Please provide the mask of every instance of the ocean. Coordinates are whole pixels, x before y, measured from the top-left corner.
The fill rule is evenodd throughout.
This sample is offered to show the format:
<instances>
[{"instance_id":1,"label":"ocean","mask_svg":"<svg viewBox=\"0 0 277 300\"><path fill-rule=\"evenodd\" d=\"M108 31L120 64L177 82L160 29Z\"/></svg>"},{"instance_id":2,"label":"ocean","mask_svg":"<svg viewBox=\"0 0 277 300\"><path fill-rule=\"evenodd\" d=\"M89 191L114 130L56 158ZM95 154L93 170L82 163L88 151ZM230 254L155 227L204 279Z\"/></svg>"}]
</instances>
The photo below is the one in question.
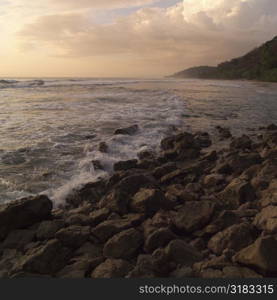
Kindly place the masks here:
<instances>
[{"instance_id":1,"label":"ocean","mask_svg":"<svg viewBox=\"0 0 277 300\"><path fill-rule=\"evenodd\" d=\"M160 140L176 130L201 130L213 133L216 125L229 127L234 134L239 135L255 128L277 122L277 84L260 82L181 79L118 79L108 78L104 79L86 78L1 78L0 83L0 202L6 202L22 197L39 193L47 193L56 204L63 203L66 196L77 186L111 174L116 161L136 158L137 152L148 149L158 151ZM139 132L132 136L113 134L116 129L135 124L139 126ZM106 142L109 148L109 153L98 152L99 142ZM94 160L102 162L103 170L94 169Z\"/></svg>"}]
</instances>

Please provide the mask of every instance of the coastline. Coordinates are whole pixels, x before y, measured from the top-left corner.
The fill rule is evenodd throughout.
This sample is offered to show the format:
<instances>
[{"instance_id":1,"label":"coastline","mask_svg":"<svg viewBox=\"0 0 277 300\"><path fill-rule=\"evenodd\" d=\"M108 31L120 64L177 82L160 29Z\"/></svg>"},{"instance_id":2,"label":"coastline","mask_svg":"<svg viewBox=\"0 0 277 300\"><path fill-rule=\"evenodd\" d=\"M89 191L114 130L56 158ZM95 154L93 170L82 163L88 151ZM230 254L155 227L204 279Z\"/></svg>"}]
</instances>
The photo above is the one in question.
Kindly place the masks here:
<instances>
[{"instance_id":1,"label":"coastline","mask_svg":"<svg viewBox=\"0 0 277 300\"><path fill-rule=\"evenodd\" d=\"M26 198L0 206L0 237L1 241L0 278L39 277L72 278L99 278L132 277L145 278L166 277L183 278L188 277L211 278L242 278L277 277L277 198L276 194L277 160L277 126L271 125L256 131L255 138L245 135L235 138L227 128L217 127L217 141L206 132L198 132L192 133L182 132L162 140L160 154L145 151L138 154L139 159L119 162L114 165L115 172L110 178L87 184L67 198L65 208L53 209L52 201L43 195ZM121 128L116 134L134 135L137 127ZM99 148L103 152L108 150L103 143Z\"/></svg>"}]
</instances>

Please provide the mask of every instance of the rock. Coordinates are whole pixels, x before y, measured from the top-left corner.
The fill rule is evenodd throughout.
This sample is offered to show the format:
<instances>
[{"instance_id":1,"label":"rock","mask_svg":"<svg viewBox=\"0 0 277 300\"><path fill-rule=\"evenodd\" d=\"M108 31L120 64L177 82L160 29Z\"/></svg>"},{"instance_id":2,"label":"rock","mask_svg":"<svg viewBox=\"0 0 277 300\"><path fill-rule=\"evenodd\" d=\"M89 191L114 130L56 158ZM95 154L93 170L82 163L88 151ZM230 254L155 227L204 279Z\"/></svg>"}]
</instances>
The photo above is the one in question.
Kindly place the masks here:
<instances>
[{"instance_id":1,"label":"rock","mask_svg":"<svg viewBox=\"0 0 277 300\"><path fill-rule=\"evenodd\" d=\"M277 125L276 125L272 123L273 124L268 125L266 129L267 130L272 131L277 130Z\"/></svg>"},{"instance_id":2,"label":"rock","mask_svg":"<svg viewBox=\"0 0 277 300\"><path fill-rule=\"evenodd\" d=\"M143 242L142 234L140 232L133 228L126 230L119 233L115 235L110 239L107 242L104 247L104 248L103 252L105 257L110 258L131 258L135 255L142 244Z\"/></svg>"},{"instance_id":3,"label":"rock","mask_svg":"<svg viewBox=\"0 0 277 300\"><path fill-rule=\"evenodd\" d=\"M104 170L104 166L102 164L100 160L93 160L92 163L94 170Z\"/></svg>"},{"instance_id":4,"label":"rock","mask_svg":"<svg viewBox=\"0 0 277 300\"><path fill-rule=\"evenodd\" d=\"M140 160L153 160L155 157L155 153L152 151L148 150L144 150L140 152L137 155Z\"/></svg>"},{"instance_id":5,"label":"rock","mask_svg":"<svg viewBox=\"0 0 277 300\"><path fill-rule=\"evenodd\" d=\"M215 208L214 204L208 201L200 201L202 202L195 201L191 201L184 204L181 209L177 211L175 218L173 220L175 227L182 232L192 232L197 230L203 227L208 223L212 216Z\"/></svg>"},{"instance_id":6,"label":"rock","mask_svg":"<svg viewBox=\"0 0 277 300\"><path fill-rule=\"evenodd\" d=\"M205 175L204 181L205 182L203 182L206 187L215 187L225 182L225 179L223 175L221 174L211 174L206 176Z\"/></svg>"},{"instance_id":7,"label":"rock","mask_svg":"<svg viewBox=\"0 0 277 300\"><path fill-rule=\"evenodd\" d=\"M201 148L207 148L211 146L212 144L212 140L211 142L210 135L206 132L200 132L195 135L194 136L195 141L196 145L197 145Z\"/></svg>"},{"instance_id":8,"label":"rock","mask_svg":"<svg viewBox=\"0 0 277 300\"><path fill-rule=\"evenodd\" d=\"M129 127L124 128L120 128L116 130L115 130L114 134L117 135L121 134L122 135L133 135L137 133L139 129L138 125L134 125Z\"/></svg>"},{"instance_id":9,"label":"rock","mask_svg":"<svg viewBox=\"0 0 277 300\"><path fill-rule=\"evenodd\" d=\"M223 277L226 278L232 278L230 279L239 278L262 278L262 276L258 274L254 271L248 268L236 266L226 266L228 267L224 267L222 271L223 273Z\"/></svg>"},{"instance_id":10,"label":"rock","mask_svg":"<svg viewBox=\"0 0 277 300\"><path fill-rule=\"evenodd\" d=\"M176 235L171 232L168 228L161 228L151 233L147 238L144 245L144 248L146 252L151 253L158 248L161 248L167 245L171 240L176 239Z\"/></svg>"},{"instance_id":11,"label":"rock","mask_svg":"<svg viewBox=\"0 0 277 300\"><path fill-rule=\"evenodd\" d=\"M90 242L86 242L78 249L73 253L77 256L83 257L87 257L89 259L93 259L98 257L102 257L103 255L103 250L101 245L97 245L93 244Z\"/></svg>"},{"instance_id":12,"label":"rock","mask_svg":"<svg viewBox=\"0 0 277 300\"><path fill-rule=\"evenodd\" d=\"M130 278L153 278L157 275L155 275L154 267L153 258L151 255L147 255L143 254L138 256L136 265L132 271L125 277Z\"/></svg>"},{"instance_id":13,"label":"rock","mask_svg":"<svg viewBox=\"0 0 277 300\"><path fill-rule=\"evenodd\" d=\"M50 220L41 222L38 227L36 231L36 236L38 240L46 240L54 238L55 235L57 231L61 229L64 225L64 222L61 220L56 219L58 220Z\"/></svg>"},{"instance_id":14,"label":"rock","mask_svg":"<svg viewBox=\"0 0 277 300\"><path fill-rule=\"evenodd\" d=\"M131 200L130 205L130 207L131 211L141 213L152 214L160 209L166 209L170 208L170 203L165 197L162 191L155 189L146 189L142 188L137 192Z\"/></svg>"},{"instance_id":15,"label":"rock","mask_svg":"<svg viewBox=\"0 0 277 300\"><path fill-rule=\"evenodd\" d=\"M249 245L253 242L255 238L255 234L253 226L246 223L242 223L240 224L236 224L229 227L223 231L219 232L210 239L208 243L208 248L218 255L221 255L224 249L228 249L238 251L245 247Z\"/></svg>"},{"instance_id":16,"label":"rock","mask_svg":"<svg viewBox=\"0 0 277 300\"><path fill-rule=\"evenodd\" d=\"M77 279L81 278L85 278L88 273L92 271L91 270L95 268L103 262L103 258L99 257L100 258L92 259L82 258L73 263L66 266L56 274L56 277L60 278Z\"/></svg>"},{"instance_id":17,"label":"rock","mask_svg":"<svg viewBox=\"0 0 277 300\"><path fill-rule=\"evenodd\" d=\"M168 259L184 266L190 266L199 261L203 258L201 253L199 252L194 248L185 242L181 240L176 239L176 240L171 241L165 249L165 254L167 255Z\"/></svg>"},{"instance_id":18,"label":"rock","mask_svg":"<svg viewBox=\"0 0 277 300\"><path fill-rule=\"evenodd\" d=\"M11 230L18 229L23 229L45 219L49 218L52 208L52 203L47 196L41 195L33 197L29 197L14 201L0 206L0 240L4 238Z\"/></svg>"},{"instance_id":19,"label":"rock","mask_svg":"<svg viewBox=\"0 0 277 300\"><path fill-rule=\"evenodd\" d=\"M89 225L89 217L87 215L83 214L71 214L65 219L65 223L67 226L80 225Z\"/></svg>"},{"instance_id":20,"label":"rock","mask_svg":"<svg viewBox=\"0 0 277 300\"><path fill-rule=\"evenodd\" d=\"M24 246L33 241L35 237L35 232L34 230L24 229L18 229L20 230L15 230L10 232L6 238L3 243L3 247L6 248L15 249L19 249L19 250L24 248Z\"/></svg>"},{"instance_id":21,"label":"rock","mask_svg":"<svg viewBox=\"0 0 277 300\"><path fill-rule=\"evenodd\" d=\"M224 207L233 209L237 208L242 204L246 202L253 202L256 198L255 191L251 184L246 181L239 178L235 178L235 179L230 182L230 183L219 195L220 198Z\"/></svg>"},{"instance_id":22,"label":"rock","mask_svg":"<svg viewBox=\"0 0 277 300\"><path fill-rule=\"evenodd\" d=\"M21 271L25 271L33 273L46 274L52 275L65 266L70 254L70 251L62 246L62 244L58 240L54 239L49 241L44 245L30 250L19 260L14 269L14 273Z\"/></svg>"},{"instance_id":23,"label":"rock","mask_svg":"<svg viewBox=\"0 0 277 300\"><path fill-rule=\"evenodd\" d=\"M234 261L247 266L252 267L262 272L263 274L268 275L272 274L272 273L276 275L277 271L277 255L276 257L277 249L277 239L271 235L266 237L261 237L257 239L254 243L247 247L243 249L239 252L233 257Z\"/></svg>"},{"instance_id":24,"label":"rock","mask_svg":"<svg viewBox=\"0 0 277 300\"><path fill-rule=\"evenodd\" d=\"M109 149L107 144L104 142L100 142L98 148L99 151L103 153L107 153Z\"/></svg>"},{"instance_id":25,"label":"rock","mask_svg":"<svg viewBox=\"0 0 277 300\"><path fill-rule=\"evenodd\" d=\"M218 126L216 126L216 129L218 133L221 140L227 139L232 137L232 135L229 129L224 127Z\"/></svg>"},{"instance_id":26,"label":"rock","mask_svg":"<svg viewBox=\"0 0 277 300\"><path fill-rule=\"evenodd\" d=\"M271 205L262 209L260 213L256 215L256 216L253 223L255 226L262 230L264 230L268 233L275 234L277 233L277 206L271 206Z\"/></svg>"},{"instance_id":27,"label":"rock","mask_svg":"<svg viewBox=\"0 0 277 300\"><path fill-rule=\"evenodd\" d=\"M105 242L114 235L133 226L133 220L128 218L126 219L112 220L108 220L101 223L94 228L92 230L92 234L98 238L101 242Z\"/></svg>"},{"instance_id":28,"label":"rock","mask_svg":"<svg viewBox=\"0 0 277 300\"><path fill-rule=\"evenodd\" d=\"M265 207L270 205L277 206L277 179L273 179L270 184L267 190L263 192L262 198L260 202L262 207Z\"/></svg>"},{"instance_id":29,"label":"rock","mask_svg":"<svg viewBox=\"0 0 277 300\"><path fill-rule=\"evenodd\" d=\"M133 160L120 161L115 163L113 169L114 167L114 171L119 171L131 169L136 168L137 166L138 161L135 159L131 159Z\"/></svg>"},{"instance_id":30,"label":"rock","mask_svg":"<svg viewBox=\"0 0 277 300\"><path fill-rule=\"evenodd\" d=\"M172 172L176 170L177 168L176 163L172 162L170 162L156 168L153 172L153 176L157 179L159 179L167 174Z\"/></svg>"},{"instance_id":31,"label":"rock","mask_svg":"<svg viewBox=\"0 0 277 300\"><path fill-rule=\"evenodd\" d=\"M114 212L121 214L127 214L127 207L128 203L131 198L139 189L143 187L148 188L152 188L157 185L153 178L140 174L136 175L132 175L122 179L109 193L102 198L99 204L99 208L107 208Z\"/></svg>"},{"instance_id":32,"label":"rock","mask_svg":"<svg viewBox=\"0 0 277 300\"><path fill-rule=\"evenodd\" d=\"M90 233L90 227L88 226L80 226L74 225L62 229L57 232L55 236L58 239L62 242L62 244L68 247L77 248L79 247L88 240Z\"/></svg>"},{"instance_id":33,"label":"rock","mask_svg":"<svg viewBox=\"0 0 277 300\"><path fill-rule=\"evenodd\" d=\"M103 209L99 209L92 211L89 215L89 220L88 218L89 223L91 226L95 226L107 219L110 213L110 210L106 208L101 208Z\"/></svg>"},{"instance_id":34,"label":"rock","mask_svg":"<svg viewBox=\"0 0 277 300\"><path fill-rule=\"evenodd\" d=\"M240 221L240 217L233 211L229 210L225 210L221 212L220 213L220 214L213 220L211 224L206 227L206 232L213 234L225 229L226 228L238 223ZM211 230L207 230L207 229L209 226L213 226L213 229Z\"/></svg>"},{"instance_id":35,"label":"rock","mask_svg":"<svg viewBox=\"0 0 277 300\"><path fill-rule=\"evenodd\" d=\"M99 179L99 180L95 182L91 182L86 184L82 187L77 189L74 189L71 194L67 196L66 201L66 203L73 207L78 207L83 203L86 201L91 203L95 203L99 201L102 196L106 191L106 189L105 182L101 179Z\"/></svg>"},{"instance_id":36,"label":"rock","mask_svg":"<svg viewBox=\"0 0 277 300\"><path fill-rule=\"evenodd\" d=\"M208 161L213 162L217 161L218 157L217 151L214 150L204 155L201 159L203 161Z\"/></svg>"},{"instance_id":37,"label":"rock","mask_svg":"<svg viewBox=\"0 0 277 300\"><path fill-rule=\"evenodd\" d=\"M171 182L175 182L176 184L176 180L180 179L179 178L183 179L186 174L187 176L188 172L189 171L181 169L177 169L167 174L160 179L161 184L170 184Z\"/></svg>"},{"instance_id":38,"label":"rock","mask_svg":"<svg viewBox=\"0 0 277 300\"><path fill-rule=\"evenodd\" d=\"M131 271L133 267L131 264L124 260L120 259L107 259L94 270L91 275L92 278L120 278L124 277Z\"/></svg>"},{"instance_id":39,"label":"rock","mask_svg":"<svg viewBox=\"0 0 277 300\"><path fill-rule=\"evenodd\" d=\"M192 278L193 276L193 271L191 267L182 267L177 269L169 275L171 276L169 277L174 278Z\"/></svg>"},{"instance_id":40,"label":"rock","mask_svg":"<svg viewBox=\"0 0 277 300\"><path fill-rule=\"evenodd\" d=\"M230 145L230 148L238 149L240 150L251 149L252 145L252 140L246 135L242 135L241 137L235 138L232 141Z\"/></svg>"}]
</instances>

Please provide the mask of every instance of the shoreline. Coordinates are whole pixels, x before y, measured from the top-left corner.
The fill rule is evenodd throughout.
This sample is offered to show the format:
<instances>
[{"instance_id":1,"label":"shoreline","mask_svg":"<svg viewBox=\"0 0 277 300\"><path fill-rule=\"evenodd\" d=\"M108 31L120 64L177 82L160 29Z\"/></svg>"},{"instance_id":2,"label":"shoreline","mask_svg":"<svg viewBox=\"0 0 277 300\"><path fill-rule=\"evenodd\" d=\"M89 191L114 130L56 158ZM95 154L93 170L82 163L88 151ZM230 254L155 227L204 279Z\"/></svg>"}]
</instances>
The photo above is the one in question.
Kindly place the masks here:
<instances>
[{"instance_id":1,"label":"shoreline","mask_svg":"<svg viewBox=\"0 0 277 300\"><path fill-rule=\"evenodd\" d=\"M70 278L124 278L190 277L205 278L243 278L276 277L277 273L277 182L277 126L273 125L259 129L255 134L255 139L246 135L234 138L228 128L216 127L217 135L215 139L205 132L182 132L161 140L161 153L145 151L138 154L139 159L117 162L114 166L115 173L109 178L86 184L67 197L65 207L53 210L53 205L47 196L41 195L26 198L0 205L0 278L39 277ZM137 127L120 128L116 134L135 135ZM107 151L103 143L98 148Z\"/></svg>"}]
</instances>

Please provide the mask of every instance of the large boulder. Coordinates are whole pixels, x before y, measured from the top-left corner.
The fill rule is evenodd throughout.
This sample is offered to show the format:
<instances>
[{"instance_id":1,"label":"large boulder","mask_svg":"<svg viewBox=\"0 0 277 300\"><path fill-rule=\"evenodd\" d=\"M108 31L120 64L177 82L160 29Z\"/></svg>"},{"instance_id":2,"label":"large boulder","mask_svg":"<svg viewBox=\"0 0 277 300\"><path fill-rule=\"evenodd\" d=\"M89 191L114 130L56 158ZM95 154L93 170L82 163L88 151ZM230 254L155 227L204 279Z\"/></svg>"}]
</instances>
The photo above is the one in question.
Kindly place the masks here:
<instances>
[{"instance_id":1,"label":"large boulder","mask_svg":"<svg viewBox=\"0 0 277 300\"><path fill-rule=\"evenodd\" d=\"M53 206L52 203L47 196L40 195L33 197L29 197L14 201L0 206L0 240L4 238L11 230L18 229L23 229L34 224L35 223L46 219L50 217L51 211Z\"/></svg>"},{"instance_id":2,"label":"large boulder","mask_svg":"<svg viewBox=\"0 0 277 300\"><path fill-rule=\"evenodd\" d=\"M137 174L135 175L127 176L118 182L111 191L102 198L99 204L99 208L107 208L114 212L118 213L123 214L127 213L128 203L131 197L141 188L154 188L157 184L153 178L149 176L146 176L142 174Z\"/></svg>"},{"instance_id":3,"label":"large boulder","mask_svg":"<svg viewBox=\"0 0 277 300\"><path fill-rule=\"evenodd\" d=\"M95 268L91 275L92 278L120 278L124 277L131 271L133 267L130 263L125 260L119 259L106 259L105 261Z\"/></svg>"},{"instance_id":4,"label":"large boulder","mask_svg":"<svg viewBox=\"0 0 277 300\"><path fill-rule=\"evenodd\" d=\"M104 248L103 252L105 257L110 258L130 258L134 256L137 252L143 242L143 238L141 233L137 230L133 228L126 230L119 233L115 235L110 239L107 242L104 247Z\"/></svg>"},{"instance_id":5,"label":"large boulder","mask_svg":"<svg viewBox=\"0 0 277 300\"><path fill-rule=\"evenodd\" d=\"M250 183L244 180L239 178L234 178L230 183L219 195L222 205L227 208L235 209L239 207L241 203L242 204L246 202L253 202L256 198L255 190L254 189Z\"/></svg>"},{"instance_id":6,"label":"large boulder","mask_svg":"<svg viewBox=\"0 0 277 300\"><path fill-rule=\"evenodd\" d=\"M202 254L199 252L193 247L182 240L176 239L171 241L165 249L165 253L169 261L173 261L177 264L180 264L184 266L190 266L194 264L194 263L202 260L203 258Z\"/></svg>"},{"instance_id":7,"label":"large boulder","mask_svg":"<svg viewBox=\"0 0 277 300\"><path fill-rule=\"evenodd\" d=\"M38 240L46 240L54 238L56 232L62 228L63 228L64 224L63 220L55 219L57 220L47 220L40 223L36 231L36 236Z\"/></svg>"},{"instance_id":8,"label":"large boulder","mask_svg":"<svg viewBox=\"0 0 277 300\"><path fill-rule=\"evenodd\" d=\"M272 236L268 236L266 237L261 237L257 239L254 243L247 247L243 249L234 256L234 261L247 266L252 267L262 272L263 274L268 275L273 274L277 275L277 255L276 257L277 249L277 241L276 237Z\"/></svg>"},{"instance_id":9,"label":"large boulder","mask_svg":"<svg viewBox=\"0 0 277 300\"><path fill-rule=\"evenodd\" d=\"M219 232L210 239L208 243L208 248L218 255L222 254L222 252L226 249L238 251L247 246L253 242L255 238L253 226L246 223L242 223L240 224L236 224L231 226L224 230Z\"/></svg>"},{"instance_id":10,"label":"large boulder","mask_svg":"<svg viewBox=\"0 0 277 300\"><path fill-rule=\"evenodd\" d=\"M31 273L46 274L52 275L65 266L68 259L70 255L70 251L66 248L63 247L61 243L58 240L54 239L49 241L44 245L31 249L19 260L14 269L14 273L20 271L26 271Z\"/></svg>"},{"instance_id":11,"label":"large boulder","mask_svg":"<svg viewBox=\"0 0 277 300\"><path fill-rule=\"evenodd\" d=\"M161 248L167 245L171 240L176 239L176 235L168 228L161 228L157 230L148 235L145 241L144 248L146 252L151 253L158 248Z\"/></svg>"},{"instance_id":12,"label":"large boulder","mask_svg":"<svg viewBox=\"0 0 277 300\"><path fill-rule=\"evenodd\" d=\"M152 214L160 209L169 209L171 205L171 204L165 196L163 192L161 190L155 189L148 189L142 188L134 195L130 202L130 207L131 211L137 212L140 213Z\"/></svg>"},{"instance_id":13,"label":"large boulder","mask_svg":"<svg viewBox=\"0 0 277 300\"><path fill-rule=\"evenodd\" d=\"M253 224L259 228L259 229L264 230L269 233L276 234L277 232L277 206L273 206L271 205L262 209L260 213L256 215Z\"/></svg>"},{"instance_id":14,"label":"large boulder","mask_svg":"<svg viewBox=\"0 0 277 300\"><path fill-rule=\"evenodd\" d=\"M208 201L189 201L182 206L178 211L174 219L173 218L173 223L177 229L183 232L192 232L202 228L204 226L209 222L214 212L215 206L212 202Z\"/></svg>"},{"instance_id":15,"label":"large boulder","mask_svg":"<svg viewBox=\"0 0 277 300\"><path fill-rule=\"evenodd\" d=\"M2 245L4 248L17 249L23 249L25 246L33 241L35 237L35 232L34 230L26 229L19 229L10 232L4 241Z\"/></svg>"},{"instance_id":16,"label":"large boulder","mask_svg":"<svg viewBox=\"0 0 277 300\"><path fill-rule=\"evenodd\" d=\"M88 240L90 233L90 227L88 226L82 226L74 225L62 229L57 232L55 236L58 239L62 242L62 244L68 247L74 248L78 248L79 247Z\"/></svg>"}]
</instances>

